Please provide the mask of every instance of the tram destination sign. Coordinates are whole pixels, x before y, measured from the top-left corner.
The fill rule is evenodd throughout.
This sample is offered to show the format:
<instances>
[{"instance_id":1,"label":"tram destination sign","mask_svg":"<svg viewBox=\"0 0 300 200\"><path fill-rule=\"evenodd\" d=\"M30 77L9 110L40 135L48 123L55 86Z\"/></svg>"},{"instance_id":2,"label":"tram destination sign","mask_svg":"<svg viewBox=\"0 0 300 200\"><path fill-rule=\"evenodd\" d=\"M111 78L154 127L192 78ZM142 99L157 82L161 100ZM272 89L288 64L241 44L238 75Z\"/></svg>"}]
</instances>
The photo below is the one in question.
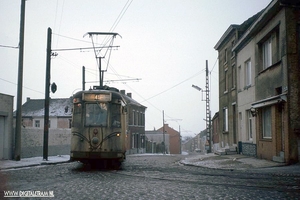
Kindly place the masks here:
<instances>
[{"instance_id":1,"label":"tram destination sign","mask_svg":"<svg viewBox=\"0 0 300 200\"><path fill-rule=\"evenodd\" d=\"M111 93L103 94L87 93L83 93L82 99L85 101L97 101L106 102L111 101Z\"/></svg>"}]
</instances>

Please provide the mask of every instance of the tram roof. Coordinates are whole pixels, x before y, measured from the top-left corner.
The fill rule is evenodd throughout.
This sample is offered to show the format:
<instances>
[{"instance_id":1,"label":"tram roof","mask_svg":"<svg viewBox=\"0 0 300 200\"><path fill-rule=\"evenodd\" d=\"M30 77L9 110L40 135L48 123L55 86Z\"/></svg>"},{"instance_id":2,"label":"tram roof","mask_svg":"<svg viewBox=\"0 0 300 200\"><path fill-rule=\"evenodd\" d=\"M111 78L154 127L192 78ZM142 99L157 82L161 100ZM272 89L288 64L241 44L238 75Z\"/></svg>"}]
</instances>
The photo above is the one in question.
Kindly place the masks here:
<instances>
[{"instance_id":1,"label":"tram roof","mask_svg":"<svg viewBox=\"0 0 300 200\"><path fill-rule=\"evenodd\" d=\"M123 99L127 104L129 104L137 106L146 108L147 107L139 103L135 100L125 94L121 93L118 89L106 86L103 87L99 89L93 89L81 91L78 92L73 95L74 98L78 98L82 97L82 94L85 93L104 93L112 93L113 97L115 98L119 97Z\"/></svg>"}]
</instances>

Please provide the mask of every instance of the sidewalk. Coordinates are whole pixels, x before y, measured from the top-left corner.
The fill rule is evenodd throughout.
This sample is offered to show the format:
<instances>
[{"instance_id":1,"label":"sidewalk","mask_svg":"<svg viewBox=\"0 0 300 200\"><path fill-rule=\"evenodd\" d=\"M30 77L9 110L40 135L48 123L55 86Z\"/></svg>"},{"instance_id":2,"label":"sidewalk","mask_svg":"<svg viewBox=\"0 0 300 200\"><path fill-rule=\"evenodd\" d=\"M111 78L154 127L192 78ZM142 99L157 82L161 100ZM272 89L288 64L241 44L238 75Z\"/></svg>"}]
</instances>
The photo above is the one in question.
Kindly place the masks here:
<instances>
[{"instance_id":1,"label":"sidewalk","mask_svg":"<svg viewBox=\"0 0 300 200\"><path fill-rule=\"evenodd\" d=\"M217 155L213 153L203 155L199 154L200 155L192 155L181 161L180 163L185 165L189 165L202 167L214 169L235 170L247 170L266 169L270 169L270 171L275 171L272 169L276 169L278 171L300 174L300 163L288 166L284 163L279 163L262 159L258 159L253 157L249 157L244 155L239 154L227 155Z\"/></svg>"},{"instance_id":2,"label":"sidewalk","mask_svg":"<svg viewBox=\"0 0 300 200\"><path fill-rule=\"evenodd\" d=\"M230 155L217 155L213 153L207 154L200 154L188 155L185 159L180 161L181 164L186 165L197 166L201 167L214 169L233 170L248 170L246 171L255 170L267 170L270 172L278 172L286 174L296 174L300 176L300 163L293 165L288 166L284 163L279 163L271 161L256 158L238 154ZM63 163L70 162L70 155L62 155L60 156L49 156L47 161L43 160L43 157L24 158L19 161L9 160L0 160L0 171L2 170L19 168L36 166ZM140 154L141 156L144 154Z\"/></svg>"},{"instance_id":3,"label":"sidewalk","mask_svg":"<svg viewBox=\"0 0 300 200\"><path fill-rule=\"evenodd\" d=\"M19 168L35 166L44 165L54 164L61 163L69 162L70 158L70 156L68 155L61 155L57 156L48 156L48 161L44 160L43 161L43 157L23 158L22 157L20 161L10 160L0 160L0 170L9 169Z\"/></svg>"}]
</instances>

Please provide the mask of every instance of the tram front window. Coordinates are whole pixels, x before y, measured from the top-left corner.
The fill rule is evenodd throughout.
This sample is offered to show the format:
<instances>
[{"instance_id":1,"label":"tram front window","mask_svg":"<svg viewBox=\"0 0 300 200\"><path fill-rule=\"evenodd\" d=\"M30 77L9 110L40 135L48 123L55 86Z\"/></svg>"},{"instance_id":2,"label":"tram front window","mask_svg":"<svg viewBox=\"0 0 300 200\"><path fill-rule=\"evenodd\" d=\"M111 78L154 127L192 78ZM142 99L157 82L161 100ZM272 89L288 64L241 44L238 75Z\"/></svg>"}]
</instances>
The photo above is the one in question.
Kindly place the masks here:
<instances>
[{"instance_id":1,"label":"tram front window","mask_svg":"<svg viewBox=\"0 0 300 200\"><path fill-rule=\"evenodd\" d=\"M111 126L113 127L120 128L121 126L121 118L120 105L118 104L113 104L111 105L112 121L111 119L112 123Z\"/></svg>"},{"instance_id":2,"label":"tram front window","mask_svg":"<svg viewBox=\"0 0 300 200\"><path fill-rule=\"evenodd\" d=\"M95 103L91 104L86 104L86 118L85 125L88 126L107 126L107 104L105 103Z\"/></svg>"}]
</instances>

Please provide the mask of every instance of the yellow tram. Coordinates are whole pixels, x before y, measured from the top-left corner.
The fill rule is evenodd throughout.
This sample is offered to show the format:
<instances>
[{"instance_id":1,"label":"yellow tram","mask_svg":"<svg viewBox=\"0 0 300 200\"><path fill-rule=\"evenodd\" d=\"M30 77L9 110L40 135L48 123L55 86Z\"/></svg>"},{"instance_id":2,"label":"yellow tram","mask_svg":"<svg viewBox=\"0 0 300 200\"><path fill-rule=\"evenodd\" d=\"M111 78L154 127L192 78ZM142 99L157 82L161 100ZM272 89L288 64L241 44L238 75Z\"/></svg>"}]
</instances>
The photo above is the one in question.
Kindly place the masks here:
<instances>
[{"instance_id":1,"label":"yellow tram","mask_svg":"<svg viewBox=\"0 0 300 200\"><path fill-rule=\"evenodd\" d=\"M106 86L102 87L94 86L93 90L81 91L73 95L73 111L71 133L71 149L70 156L71 160L81 161L80 162L93 164L101 162L105 165L111 165L118 168L125 158L126 148L126 121L127 113L126 102L120 92L114 88L110 88Z\"/></svg>"}]
</instances>

